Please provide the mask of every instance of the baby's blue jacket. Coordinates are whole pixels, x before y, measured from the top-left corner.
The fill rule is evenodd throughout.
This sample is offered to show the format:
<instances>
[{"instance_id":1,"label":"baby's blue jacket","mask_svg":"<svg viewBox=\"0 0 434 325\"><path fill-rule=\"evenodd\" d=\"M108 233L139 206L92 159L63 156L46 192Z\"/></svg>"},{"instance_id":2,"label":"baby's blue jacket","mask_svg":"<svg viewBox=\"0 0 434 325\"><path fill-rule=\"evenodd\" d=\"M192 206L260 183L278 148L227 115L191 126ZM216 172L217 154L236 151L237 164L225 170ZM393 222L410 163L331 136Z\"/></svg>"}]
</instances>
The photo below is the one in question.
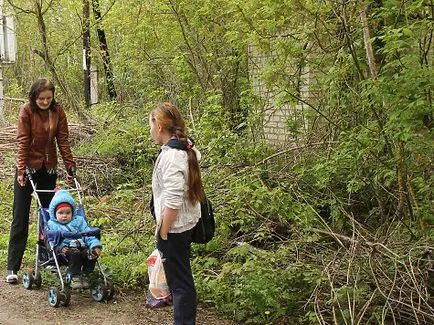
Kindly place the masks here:
<instances>
[{"instance_id":1,"label":"baby's blue jacket","mask_svg":"<svg viewBox=\"0 0 434 325\"><path fill-rule=\"evenodd\" d=\"M59 230L63 232L74 232L72 233L80 232L84 232L90 230L86 220L83 216L77 214L77 207L72 197L67 190L58 190L55 194L49 205L49 211L50 219L47 224L48 230ZM56 218L55 214L55 210L56 206L61 203L69 203L72 207L72 214L73 216L70 222L66 224L59 223ZM85 236L82 238L87 247L91 249L98 248L102 248L102 245L99 239L94 236ZM66 238L56 247L68 247L72 239Z\"/></svg>"}]
</instances>

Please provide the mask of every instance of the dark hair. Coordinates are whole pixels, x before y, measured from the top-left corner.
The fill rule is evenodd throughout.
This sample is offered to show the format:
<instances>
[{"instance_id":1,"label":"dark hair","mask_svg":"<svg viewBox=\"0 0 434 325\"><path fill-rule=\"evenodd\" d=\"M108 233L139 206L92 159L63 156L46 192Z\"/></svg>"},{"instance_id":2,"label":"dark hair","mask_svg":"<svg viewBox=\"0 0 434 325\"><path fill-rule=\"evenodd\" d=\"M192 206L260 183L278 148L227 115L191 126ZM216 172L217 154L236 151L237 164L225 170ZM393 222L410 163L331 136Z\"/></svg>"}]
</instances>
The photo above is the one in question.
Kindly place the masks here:
<instances>
[{"instance_id":1,"label":"dark hair","mask_svg":"<svg viewBox=\"0 0 434 325\"><path fill-rule=\"evenodd\" d=\"M39 109L37 104L36 101L41 92L48 90L51 90L53 94L53 99L50 105L49 109L51 110L55 110L57 105L57 103L54 98L55 90L54 84L48 79L43 77L40 77L33 83L29 91L29 95L28 96L30 104L34 112L35 111Z\"/></svg>"},{"instance_id":2,"label":"dark hair","mask_svg":"<svg viewBox=\"0 0 434 325\"><path fill-rule=\"evenodd\" d=\"M150 113L151 118L167 130L183 144L187 147L188 139L184 120L178 108L173 104L169 102L163 102L156 106ZM194 204L203 200L204 196L199 165L195 151L191 150L186 150L188 157L188 166L189 170L188 175L188 193L190 201Z\"/></svg>"}]
</instances>

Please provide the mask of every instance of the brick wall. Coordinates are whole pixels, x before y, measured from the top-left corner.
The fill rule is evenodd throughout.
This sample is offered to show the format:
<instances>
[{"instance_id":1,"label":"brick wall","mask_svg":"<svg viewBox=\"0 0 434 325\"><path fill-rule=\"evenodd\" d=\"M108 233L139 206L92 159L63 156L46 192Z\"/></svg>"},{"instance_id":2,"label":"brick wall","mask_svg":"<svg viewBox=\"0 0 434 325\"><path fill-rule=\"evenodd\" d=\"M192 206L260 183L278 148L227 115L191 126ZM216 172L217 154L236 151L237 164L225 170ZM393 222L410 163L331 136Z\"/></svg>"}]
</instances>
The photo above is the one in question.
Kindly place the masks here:
<instances>
[{"instance_id":1,"label":"brick wall","mask_svg":"<svg viewBox=\"0 0 434 325\"><path fill-rule=\"evenodd\" d=\"M308 106L302 102L308 100L309 94L308 86L310 75L308 70L303 71L301 78L301 85L300 93L296 95L301 97L301 101L294 100L291 104L288 103L280 104L276 97L281 90L276 88L270 89L266 87L259 77L269 57L261 56L256 50L254 46L249 46L249 71L250 79L254 88L261 99L262 105L260 113L262 122L259 128L262 138L269 141L273 145L278 147L302 139L307 130L307 122L304 116L304 113ZM291 132L288 126L297 120L297 132ZM292 72L288 71L288 77Z\"/></svg>"}]
</instances>

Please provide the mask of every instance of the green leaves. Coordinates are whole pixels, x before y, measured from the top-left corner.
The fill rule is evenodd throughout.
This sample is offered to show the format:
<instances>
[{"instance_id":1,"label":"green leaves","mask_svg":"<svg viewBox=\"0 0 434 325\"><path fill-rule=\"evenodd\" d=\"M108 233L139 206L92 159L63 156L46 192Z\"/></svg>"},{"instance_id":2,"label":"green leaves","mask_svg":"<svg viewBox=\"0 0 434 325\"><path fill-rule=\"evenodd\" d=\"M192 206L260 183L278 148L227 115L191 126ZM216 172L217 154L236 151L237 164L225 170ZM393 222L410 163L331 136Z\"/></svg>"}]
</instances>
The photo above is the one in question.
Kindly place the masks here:
<instances>
[{"instance_id":1,"label":"green leaves","mask_svg":"<svg viewBox=\"0 0 434 325\"><path fill-rule=\"evenodd\" d=\"M186 119L190 132L202 154L201 167L205 187L216 207L217 235L207 246L193 246L195 279L200 297L240 322L257 324L315 322L333 323L333 314L342 322L356 319L347 303L368 305L360 322L396 316L387 312L396 305L373 296L387 279L378 272L379 288L372 283L372 274L366 271L363 243L370 240L383 244L404 243L405 250L417 240L431 239L433 184L432 106L434 72L432 64L432 9L429 2L423 0L400 2L394 0L370 1L365 26L359 15L368 3L357 1L298 1L290 0L180 1L100 0L102 15L100 25L106 32L119 96L115 103L105 103L107 95L102 91L101 102L88 113L95 126L93 137L73 149L76 156L115 161L109 173L102 169L82 173L90 190L100 196L113 194L107 202L92 201L89 210L94 221L113 231L109 236L105 258L121 282L140 287L145 272L143 243L153 247L153 226L146 209L153 157L159 149L148 138L148 111L157 102L168 99L177 103ZM54 1L45 13L50 50L60 75L70 86L75 97L82 97L81 34L79 3L75 0ZM19 61L15 67L6 67L9 95L25 97L28 81L47 72L32 49L41 46L32 14L18 13ZM265 141L264 125L277 110L285 113L282 123L286 141L278 145ZM101 52L93 40L92 59L102 72ZM131 212L145 217L146 223L130 218ZM348 283L347 274L354 275L359 280ZM10 208L3 207L4 216L10 215ZM342 260L355 261L342 268ZM405 291L400 297L412 296ZM395 271L388 262L387 270Z\"/></svg>"},{"instance_id":2,"label":"green leaves","mask_svg":"<svg viewBox=\"0 0 434 325\"><path fill-rule=\"evenodd\" d=\"M234 319L243 323L260 324L271 324L286 315L295 313L301 306L301 302L307 298L311 287L320 278L320 274L312 268L303 264L290 262L287 250L277 250L273 252L268 252L256 249L247 244L242 244L228 253L227 257L228 261L223 265L219 276L209 278L205 283L198 286L201 293L207 297L213 297L219 301L218 308L234 315ZM280 265L283 261L284 265Z\"/></svg>"}]
</instances>

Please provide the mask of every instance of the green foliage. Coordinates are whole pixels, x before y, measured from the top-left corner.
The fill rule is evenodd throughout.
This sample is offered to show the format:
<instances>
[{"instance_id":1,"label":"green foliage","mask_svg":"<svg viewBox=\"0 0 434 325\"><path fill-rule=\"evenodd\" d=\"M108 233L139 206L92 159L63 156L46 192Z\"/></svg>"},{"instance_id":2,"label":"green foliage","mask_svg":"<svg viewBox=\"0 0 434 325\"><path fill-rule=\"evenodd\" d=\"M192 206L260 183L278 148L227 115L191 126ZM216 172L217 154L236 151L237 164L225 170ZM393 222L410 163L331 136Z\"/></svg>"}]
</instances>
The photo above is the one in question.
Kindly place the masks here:
<instances>
[{"instance_id":1,"label":"green foliage","mask_svg":"<svg viewBox=\"0 0 434 325\"><path fill-rule=\"evenodd\" d=\"M110 181L115 185L121 183L129 182L131 187L143 181L143 173L150 169L152 165L152 159L156 154L158 149L153 145L149 139L148 122L148 111L144 109L139 109L129 106L121 106L113 103L99 105L93 108L91 112L92 119L96 122L96 133L90 142L81 143L74 151L75 155L92 156L114 159L119 166L120 170L110 175L113 179ZM107 183L102 180L102 184Z\"/></svg>"},{"instance_id":2,"label":"green foliage","mask_svg":"<svg viewBox=\"0 0 434 325\"><path fill-rule=\"evenodd\" d=\"M8 246L9 238L10 225L12 220L12 195L10 194L12 186L12 182L8 179L0 179L0 213L3 217L3 222L0 223L0 261L7 261L7 250ZM0 262L1 266L3 262Z\"/></svg>"},{"instance_id":3,"label":"green foliage","mask_svg":"<svg viewBox=\"0 0 434 325\"><path fill-rule=\"evenodd\" d=\"M9 227L4 224L8 224L11 222L12 216L11 205L12 207L13 198L11 194L10 193L12 189L12 185L13 185L10 179L1 179L0 182L0 199L2 203L1 205L0 203L0 212L3 217L4 222L2 222L0 226L3 231L3 227L7 228Z\"/></svg>"},{"instance_id":4,"label":"green foliage","mask_svg":"<svg viewBox=\"0 0 434 325\"><path fill-rule=\"evenodd\" d=\"M217 261L210 258L206 259L196 259L197 284L199 288L199 295L203 295L204 300L221 301L218 308L233 316L236 321L248 324L270 324L289 315L295 315L309 297L311 290L321 278L321 273L313 267L306 264L290 262L290 252L283 247L279 250L269 252L257 249L245 243L228 251L218 274L213 276L206 271L211 267L216 267ZM295 321L298 317L290 317L286 321Z\"/></svg>"},{"instance_id":5,"label":"green foliage","mask_svg":"<svg viewBox=\"0 0 434 325\"><path fill-rule=\"evenodd\" d=\"M146 260L149 254L143 252L129 253L126 252L118 255L105 254L101 258L100 263L106 266L110 271L110 278L116 285L134 288L142 288L146 286L148 282L148 270Z\"/></svg>"},{"instance_id":6,"label":"green foliage","mask_svg":"<svg viewBox=\"0 0 434 325\"><path fill-rule=\"evenodd\" d=\"M389 0L367 3L346 1L337 6L331 1L172 1L122 1L100 0L102 19L99 25L106 33L118 96L115 102L107 103L101 50L92 35L92 61L99 67L101 103L84 114L94 123L92 138L77 144L74 155L102 161L95 170L86 165L78 171L87 191L86 200L89 219L104 230L103 263L108 265L117 284L138 287L146 286L146 258L154 246L153 223L147 209L153 158L159 150L148 137L148 111L161 100L171 100L180 107L202 156L201 164L205 189L216 209L217 231L215 239L207 245L193 245L193 269L201 301L212 305L234 319L247 324L298 323L357 323L393 321L407 323L412 321L400 318L400 314L416 315L415 310L405 309L416 304L405 299L416 295L424 302L425 287L416 292L399 280L420 275L413 283L425 283L426 269L407 266L405 258L417 259L425 253L418 250L410 257L405 254L410 247L420 245L431 249L434 193L432 132L433 118L432 9L427 1L398 2ZM72 94L82 101L81 18L75 9L82 5L76 0L43 3L49 52L59 75L69 86ZM36 76L50 74L41 57L31 49L42 49L36 20L32 11L16 10L19 55L17 65L5 68L6 95L24 98L26 90ZM290 140L279 148L263 141L263 126L270 107L277 110L288 107L285 123ZM0 236L1 255L5 257L11 213L11 181L0 182L1 212L5 217ZM371 44L375 66L365 57ZM367 26L361 23L360 14L367 8ZM28 1L13 1L24 9L29 9ZM350 306L364 311L363 315L354 313ZM69 99L59 88L59 99ZM366 28L372 40L365 42ZM303 111L292 108L303 103ZM29 249L25 259L32 259Z\"/></svg>"}]
</instances>

